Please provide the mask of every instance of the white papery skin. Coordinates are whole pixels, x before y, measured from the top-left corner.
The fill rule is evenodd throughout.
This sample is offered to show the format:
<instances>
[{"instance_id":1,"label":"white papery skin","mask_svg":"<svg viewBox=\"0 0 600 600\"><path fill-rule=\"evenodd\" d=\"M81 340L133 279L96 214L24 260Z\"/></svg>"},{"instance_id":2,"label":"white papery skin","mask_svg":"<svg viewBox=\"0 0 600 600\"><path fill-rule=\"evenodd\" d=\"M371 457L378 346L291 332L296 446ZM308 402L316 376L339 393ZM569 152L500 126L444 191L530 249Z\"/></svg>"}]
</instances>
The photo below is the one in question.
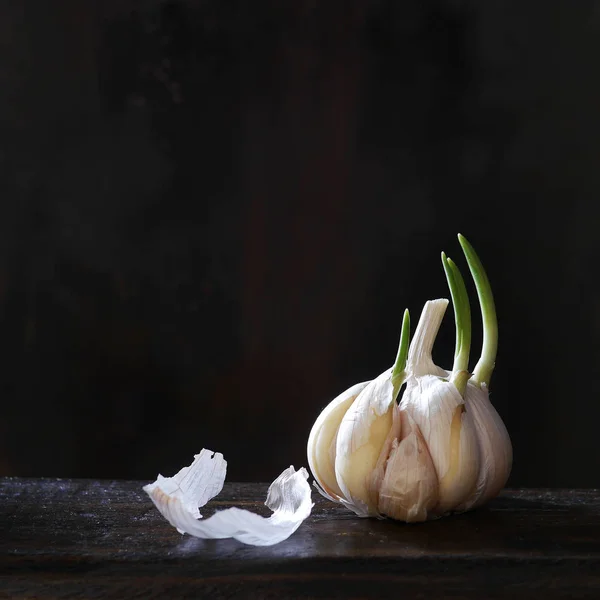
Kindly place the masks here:
<instances>
[{"instance_id":1,"label":"white papery skin","mask_svg":"<svg viewBox=\"0 0 600 600\"><path fill-rule=\"evenodd\" d=\"M201 516L198 509L221 491L226 473L226 464L222 454L203 449L191 465L180 470L174 477L166 478L159 475L156 481L143 487L161 513L180 533L186 533L204 539L218 539L233 538L248 545L265 546L274 545L288 538L309 515L313 506L307 471L303 468L297 471L291 466L282 472L269 488L265 503L273 512L270 518L266 518L243 509L233 507L217 512L206 520L198 520Z\"/></svg>"},{"instance_id":2,"label":"white papery skin","mask_svg":"<svg viewBox=\"0 0 600 600\"><path fill-rule=\"evenodd\" d=\"M426 521L438 503L438 483L437 474L426 444L420 430L408 412L396 410L395 415L402 420L401 430L402 438L400 442L394 440L380 488L379 501L379 509L381 513L391 518L408 522Z\"/></svg>"}]
</instances>

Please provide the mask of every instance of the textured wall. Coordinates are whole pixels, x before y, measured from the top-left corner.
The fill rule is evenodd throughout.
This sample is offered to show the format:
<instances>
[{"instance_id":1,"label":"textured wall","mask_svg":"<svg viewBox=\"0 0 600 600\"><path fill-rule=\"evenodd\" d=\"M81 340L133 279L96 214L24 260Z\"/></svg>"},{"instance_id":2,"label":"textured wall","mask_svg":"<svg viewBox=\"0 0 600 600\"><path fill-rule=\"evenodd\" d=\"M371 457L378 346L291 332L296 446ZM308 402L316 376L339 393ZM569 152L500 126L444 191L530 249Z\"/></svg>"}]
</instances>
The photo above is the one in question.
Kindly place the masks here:
<instances>
[{"instance_id":1,"label":"textured wall","mask_svg":"<svg viewBox=\"0 0 600 600\"><path fill-rule=\"evenodd\" d=\"M600 2L518 1L257 1L117 2L20 0L0 7L0 391L0 474L147 478L179 468L203 446L225 452L232 478L271 480L284 466L306 464L304 445L311 424L327 401L347 386L380 373L394 359L403 308L409 307L415 324L424 300L447 294L439 254L442 249L463 264L455 234L465 233L481 254L495 289L502 336L492 396L511 433L515 448L514 485L599 486L600 454L595 447L600 405L597 394L600 316L596 270L599 252L600 142ZM450 310L435 350L439 362L451 365L454 333ZM474 358L480 342L479 323L475 321Z\"/></svg>"}]
</instances>

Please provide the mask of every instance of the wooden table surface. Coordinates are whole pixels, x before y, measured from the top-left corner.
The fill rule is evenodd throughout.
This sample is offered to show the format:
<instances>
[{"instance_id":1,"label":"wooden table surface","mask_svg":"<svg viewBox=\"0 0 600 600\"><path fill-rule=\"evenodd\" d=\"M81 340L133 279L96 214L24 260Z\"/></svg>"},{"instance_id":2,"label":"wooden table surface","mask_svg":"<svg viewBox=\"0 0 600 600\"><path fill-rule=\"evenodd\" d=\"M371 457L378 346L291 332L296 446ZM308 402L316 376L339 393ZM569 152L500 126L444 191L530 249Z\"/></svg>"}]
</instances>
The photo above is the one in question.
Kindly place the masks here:
<instances>
[{"instance_id":1,"label":"wooden table surface","mask_svg":"<svg viewBox=\"0 0 600 600\"><path fill-rule=\"evenodd\" d=\"M206 541L179 534L162 518L142 489L143 482L0 478L0 598L8 598L238 598L427 598L510 599L600 598L600 490L508 490L484 509L424 524L407 525L393 522L360 519L313 493L314 512L288 540L271 547L250 547L232 540ZM264 505L267 484L229 484L207 508L222 508L234 505L270 514Z\"/></svg>"}]
</instances>

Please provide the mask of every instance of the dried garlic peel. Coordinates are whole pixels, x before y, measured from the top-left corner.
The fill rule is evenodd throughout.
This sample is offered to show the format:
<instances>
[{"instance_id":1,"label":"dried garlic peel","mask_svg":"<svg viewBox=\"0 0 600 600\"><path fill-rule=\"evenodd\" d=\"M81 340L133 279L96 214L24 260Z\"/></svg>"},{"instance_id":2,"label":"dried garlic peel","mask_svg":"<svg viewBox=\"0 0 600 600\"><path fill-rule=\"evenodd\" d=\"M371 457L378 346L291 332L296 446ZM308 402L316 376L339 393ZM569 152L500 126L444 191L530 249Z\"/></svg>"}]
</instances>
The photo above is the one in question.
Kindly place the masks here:
<instances>
[{"instance_id":1,"label":"dried garlic peel","mask_svg":"<svg viewBox=\"0 0 600 600\"><path fill-rule=\"evenodd\" d=\"M186 533L204 539L221 539L232 538L249 545L264 546L274 545L288 538L310 514L313 506L306 468L296 471L292 465L282 472L276 480L270 485L265 503L274 513L268 518L234 507L219 511L206 520L200 520L199 509L222 490L225 478L227 464L222 455L203 448L191 465L180 470L175 476L168 478L159 475L156 481L143 487L163 516L181 533Z\"/></svg>"}]
</instances>

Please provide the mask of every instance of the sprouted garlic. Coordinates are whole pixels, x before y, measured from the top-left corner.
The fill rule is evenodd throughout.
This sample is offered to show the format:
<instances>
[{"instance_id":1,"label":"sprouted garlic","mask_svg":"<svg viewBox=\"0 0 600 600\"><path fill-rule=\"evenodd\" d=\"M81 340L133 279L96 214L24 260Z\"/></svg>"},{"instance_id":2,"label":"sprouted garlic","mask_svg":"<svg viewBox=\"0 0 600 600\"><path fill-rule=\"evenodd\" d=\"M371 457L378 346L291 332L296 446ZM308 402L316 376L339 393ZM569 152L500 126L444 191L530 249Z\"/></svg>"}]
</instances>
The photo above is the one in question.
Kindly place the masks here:
<instances>
[{"instance_id":1,"label":"sprouted garlic","mask_svg":"<svg viewBox=\"0 0 600 600\"><path fill-rule=\"evenodd\" d=\"M400 345L395 364L372 381L355 385L332 401L320 414L310 433L307 449L309 465L319 490L325 497L342 504L362 517L391 518L408 522L424 521L454 512L462 512L481 505L497 495L506 483L512 466L512 446L505 426L489 399L489 385L497 354L497 318L490 284L479 258L467 240L459 234L459 240L476 287L483 319L483 344L481 356L471 375L468 370L471 336L471 316L468 296L464 281L456 264L442 252L442 262L450 290L455 314L456 343L453 367L448 371L433 364L432 348L448 304L446 298L425 303L413 338L409 346L410 326L408 311L404 313Z\"/></svg>"}]
</instances>

